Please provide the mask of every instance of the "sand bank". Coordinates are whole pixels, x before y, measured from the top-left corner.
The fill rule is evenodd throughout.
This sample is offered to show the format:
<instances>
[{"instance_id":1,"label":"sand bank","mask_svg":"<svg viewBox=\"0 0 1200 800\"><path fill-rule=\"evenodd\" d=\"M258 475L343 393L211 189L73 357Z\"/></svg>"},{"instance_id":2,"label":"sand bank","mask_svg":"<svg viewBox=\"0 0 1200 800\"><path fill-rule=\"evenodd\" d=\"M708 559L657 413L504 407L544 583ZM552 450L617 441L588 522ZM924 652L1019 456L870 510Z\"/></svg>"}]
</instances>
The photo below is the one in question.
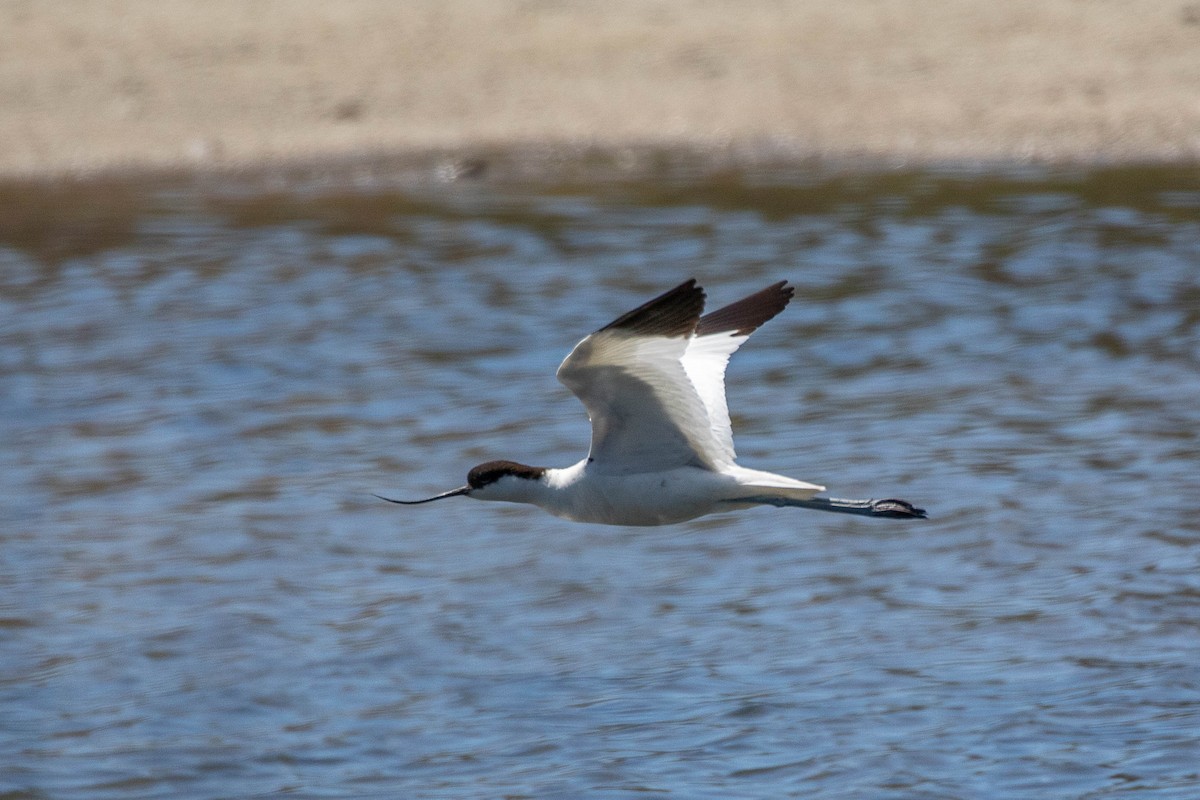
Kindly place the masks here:
<instances>
[{"instance_id":1,"label":"sand bank","mask_svg":"<svg viewBox=\"0 0 1200 800\"><path fill-rule=\"evenodd\" d=\"M617 0L600 4L566 0L408 0L404 2L187 0L82 0L70 4L0 1L0 176L38 177L119 169L217 168L432 152L462 155L496 148L672 148L805 159L868 159L907 164L995 161L1168 161L1200 158L1200 2L1113 0L943 0L927 3L893 0L762 2Z\"/></svg>"}]
</instances>

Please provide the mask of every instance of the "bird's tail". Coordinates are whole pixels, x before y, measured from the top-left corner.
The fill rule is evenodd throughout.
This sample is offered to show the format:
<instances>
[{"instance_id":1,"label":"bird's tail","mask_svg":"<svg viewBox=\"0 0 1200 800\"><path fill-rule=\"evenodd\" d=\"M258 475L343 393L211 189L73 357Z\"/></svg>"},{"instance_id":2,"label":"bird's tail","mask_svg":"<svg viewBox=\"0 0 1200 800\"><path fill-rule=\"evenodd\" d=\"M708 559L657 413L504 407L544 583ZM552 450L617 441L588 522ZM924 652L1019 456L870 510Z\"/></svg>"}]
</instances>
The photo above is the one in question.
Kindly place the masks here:
<instances>
[{"instance_id":1,"label":"bird's tail","mask_svg":"<svg viewBox=\"0 0 1200 800\"><path fill-rule=\"evenodd\" d=\"M734 475L739 485L739 491L744 490L746 494L787 499L806 500L821 492L825 491L825 487L774 473L766 472L734 466Z\"/></svg>"}]
</instances>

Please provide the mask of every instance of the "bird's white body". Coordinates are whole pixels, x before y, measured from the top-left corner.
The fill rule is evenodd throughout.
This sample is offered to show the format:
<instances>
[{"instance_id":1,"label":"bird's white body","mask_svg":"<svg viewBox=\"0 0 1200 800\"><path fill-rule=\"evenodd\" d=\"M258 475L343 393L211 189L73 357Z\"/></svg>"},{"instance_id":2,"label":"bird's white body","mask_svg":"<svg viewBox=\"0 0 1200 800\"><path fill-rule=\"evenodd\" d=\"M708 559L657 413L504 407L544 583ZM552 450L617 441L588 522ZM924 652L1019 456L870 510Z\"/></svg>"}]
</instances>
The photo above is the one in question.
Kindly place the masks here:
<instances>
[{"instance_id":1,"label":"bird's white body","mask_svg":"<svg viewBox=\"0 0 1200 800\"><path fill-rule=\"evenodd\" d=\"M504 477L471 493L477 499L527 503L539 506L553 515L574 521L633 526L650 526L682 522L718 511L729 511L757 503L738 503L738 498L759 497L770 491L786 491L786 495L808 500L820 489L782 476L731 466L719 472L695 466L684 466L663 470L615 475L595 468L585 459L570 467L546 470L539 479Z\"/></svg>"},{"instance_id":2,"label":"bird's white body","mask_svg":"<svg viewBox=\"0 0 1200 800\"><path fill-rule=\"evenodd\" d=\"M924 517L924 512L901 500L838 500L814 497L824 486L737 466L723 378L728 359L756 328L784 309L794 292L784 281L702 317L705 295L692 279L623 316L580 341L559 367L557 376L586 406L593 429L589 457L567 468L534 467L510 461L489 461L470 470L467 485L422 501L393 501L409 504L463 495L478 499L534 504L557 516L581 522L644 526L676 523L712 513L758 505L797 506L885 517Z\"/></svg>"}]
</instances>

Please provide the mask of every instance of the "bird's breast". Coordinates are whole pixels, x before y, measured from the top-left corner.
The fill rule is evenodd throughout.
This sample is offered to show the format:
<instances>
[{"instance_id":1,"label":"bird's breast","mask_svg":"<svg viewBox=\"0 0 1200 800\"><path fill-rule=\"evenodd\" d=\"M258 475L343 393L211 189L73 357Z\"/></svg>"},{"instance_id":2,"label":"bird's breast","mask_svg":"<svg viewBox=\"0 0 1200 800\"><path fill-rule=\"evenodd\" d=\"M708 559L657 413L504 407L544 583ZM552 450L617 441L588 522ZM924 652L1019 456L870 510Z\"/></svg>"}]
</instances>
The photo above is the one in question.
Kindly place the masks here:
<instances>
[{"instance_id":1,"label":"bird's breast","mask_svg":"<svg viewBox=\"0 0 1200 800\"><path fill-rule=\"evenodd\" d=\"M686 521L714 511L722 495L721 487L712 474L704 470L688 467L663 472L622 475L611 475L583 470L576 480L560 489L561 497L557 508L546 507L550 512L576 521L633 526L652 526Z\"/></svg>"}]
</instances>

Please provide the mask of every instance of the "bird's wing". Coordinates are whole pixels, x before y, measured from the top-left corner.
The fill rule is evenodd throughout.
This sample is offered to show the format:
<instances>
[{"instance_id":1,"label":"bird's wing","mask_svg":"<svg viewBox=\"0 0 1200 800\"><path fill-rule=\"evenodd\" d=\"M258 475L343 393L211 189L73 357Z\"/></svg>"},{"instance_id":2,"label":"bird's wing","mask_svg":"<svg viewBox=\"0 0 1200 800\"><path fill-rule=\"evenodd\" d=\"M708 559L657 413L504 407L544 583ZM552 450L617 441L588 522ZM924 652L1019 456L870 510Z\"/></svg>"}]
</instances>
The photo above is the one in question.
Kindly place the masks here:
<instances>
[{"instance_id":1,"label":"bird's wing","mask_svg":"<svg viewBox=\"0 0 1200 800\"><path fill-rule=\"evenodd\" d=\"M715 468L724 460L710 433L709 411L684 367L684 358L701 317L705 295L693 278L626 314L579 342L557 371L557 378L582 400L593 424L590 456L597 471L636 473L661 470L691 464Z\"/></svg>"},{"instance_id":2,"label":"bird's wing","mask_svg":"<svg viewBox=\"0 0 1200 800\"><path fill-rule=\"evenodd\" d=\"M763 290L701 317L682 357L683 368L704 406L711 435L712 447L722 462L733 465L735 457L731 426L726 399L724 377L729 358L747 339L753 331L783 310L794 294L794 289L783 280Z\"/></svg>"}]
</instances>

